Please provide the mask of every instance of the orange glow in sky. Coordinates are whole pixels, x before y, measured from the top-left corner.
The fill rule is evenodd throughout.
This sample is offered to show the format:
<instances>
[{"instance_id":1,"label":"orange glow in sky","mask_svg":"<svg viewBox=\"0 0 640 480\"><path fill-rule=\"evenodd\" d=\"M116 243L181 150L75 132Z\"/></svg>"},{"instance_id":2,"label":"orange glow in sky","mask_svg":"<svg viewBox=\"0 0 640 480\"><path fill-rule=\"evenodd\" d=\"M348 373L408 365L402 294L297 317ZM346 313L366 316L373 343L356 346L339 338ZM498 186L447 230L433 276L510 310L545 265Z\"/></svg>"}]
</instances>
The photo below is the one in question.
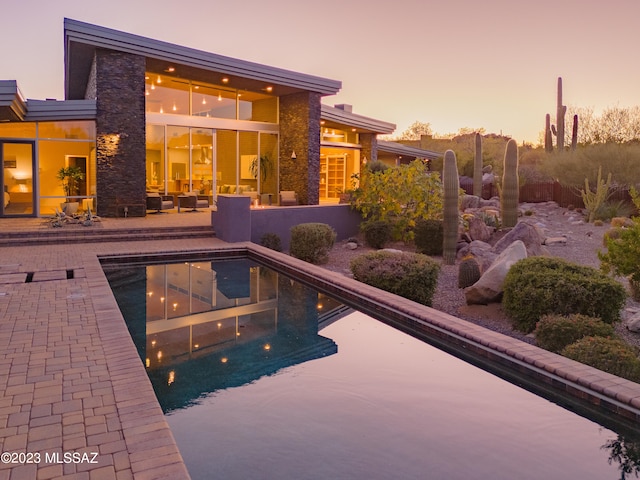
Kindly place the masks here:
<instances>
[{"instance_id":1,"label":"orange glow in sky","mask_svg":"<svg viewBox=\"0 0 640 480\"><path fill-rule=\"evenodd\" d=\"M0 79L15 79L27 99L63 98L63 17L70 18L219 54L342 81L344 86L338 95L322 99L325 104L352 103L354 113L397 124L397 135L417 120L430 123L434 131L441 134L457 131L460 127L485 128L487 132L511 135L518 141L537 142L547 112L555 118L556 77L563 76L565 105L594 108L595 113L609 106L629 107L640 104L640 64L637 60L640 31L637 27L638 0L538 0L534 2L451 0L446 1L423 0L328 0L316 3L297 0L246 0L240 3L203 0L165 1L123 1L59 0L52 2L25 0L3 5L3 39L9 39L0 52Z\"/></svg>"}]
</instances>

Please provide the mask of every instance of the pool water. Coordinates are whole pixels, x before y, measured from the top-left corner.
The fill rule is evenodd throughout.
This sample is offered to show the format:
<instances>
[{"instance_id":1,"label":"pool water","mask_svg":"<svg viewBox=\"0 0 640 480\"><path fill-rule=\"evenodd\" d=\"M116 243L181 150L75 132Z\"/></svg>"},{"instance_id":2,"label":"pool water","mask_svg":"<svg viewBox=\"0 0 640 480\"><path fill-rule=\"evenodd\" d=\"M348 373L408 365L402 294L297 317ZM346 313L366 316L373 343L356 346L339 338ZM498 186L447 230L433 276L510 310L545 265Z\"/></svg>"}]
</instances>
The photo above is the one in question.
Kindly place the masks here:
<instances>
[{"instance_id":1,"label":"pool water","mask_svg":"<svg viewBox=\"0 0 640 480\"><path fill-rule=\"evenodd\" d=\"M115 270L112 285L131 329L192 479L386 479L390 478L417 479L624 479L619 462L630 461L626 452L636 445L615 432L358 312L326 317L325 312L337 306L335 302L268 269L243 261L139 267ZM196 297L210 308L195 305L196 313L175 314L187 298L191 301ZM169 306L159 310L151 304L160 288ZM178 288L173 282L178 277L190 278L189 284ZM152 315L141 323L140 317L145 311ZM629 473L637 467L631 461ZM213 280L203 287L204 278Z\"/></svg>"}]
</instances>

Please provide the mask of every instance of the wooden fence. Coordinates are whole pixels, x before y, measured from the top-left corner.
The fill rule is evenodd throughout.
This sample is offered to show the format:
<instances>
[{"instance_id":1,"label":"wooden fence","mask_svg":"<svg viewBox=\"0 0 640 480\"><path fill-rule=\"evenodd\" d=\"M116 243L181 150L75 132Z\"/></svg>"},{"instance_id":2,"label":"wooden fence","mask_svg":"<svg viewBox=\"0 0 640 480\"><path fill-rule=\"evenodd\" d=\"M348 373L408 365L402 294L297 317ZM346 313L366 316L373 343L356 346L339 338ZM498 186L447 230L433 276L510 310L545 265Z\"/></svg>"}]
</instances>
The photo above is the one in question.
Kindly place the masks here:
<instances>
[{"instance_id":1,"label":"wooden fence","mask_svg":"<svg viewBox=\"0 0 640 480\"><path fill-rule=\"evenodd\" d=\"M584 205L579 188L563 185L558 182L539 182L537 183L526 183L520 187L519 196L519 203L538 203L550 201L554 201L564 208L572 205L577 208L583 208ZM614 187L610 189L608 201L626 201L631 202L631 197L629 193L628 187ZM494 196L498 196L498 189L492 184L483 185L482 198L488 199ZM468 195L473 193L473 183L472 179L465 178L461 180L460 185Z\"/></svg>"}]
</instances>

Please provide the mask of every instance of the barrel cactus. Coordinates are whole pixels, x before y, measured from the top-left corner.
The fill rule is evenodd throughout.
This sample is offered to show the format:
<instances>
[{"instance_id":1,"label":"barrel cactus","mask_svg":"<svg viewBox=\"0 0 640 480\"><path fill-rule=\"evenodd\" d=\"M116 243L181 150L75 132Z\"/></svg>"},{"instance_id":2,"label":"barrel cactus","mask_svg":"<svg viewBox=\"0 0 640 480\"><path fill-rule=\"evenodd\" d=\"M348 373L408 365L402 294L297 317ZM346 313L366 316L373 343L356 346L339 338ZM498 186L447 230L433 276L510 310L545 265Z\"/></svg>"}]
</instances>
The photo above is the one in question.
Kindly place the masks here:
<instances>
[{"instance_id":1,"label":"barrel cactus","mask_svg":"<svg viewBox=\"0 0 640 480\"><path fill-rule=\"evenodd\" d=\"M455 264L457 243L458 237L459 213L458 203L459 197L459 180L457 164L455 153L451 150L447 150L444 155L443 176L442 180L444 193L443 204L443 261L445 265L451 265Z\"/></svg>"},{"instance_id":2,"label":"barrel cactus","mask_svg":"<svg viewBox=\"0 0 640 480\"><path fill-rule=\"evenodd\" d=\"M510 139L507 144L505 152L501 192L502 193L501 204L502 225L507 228L516 226L518 213L519 190L518 167L518 148L515 139Z\"/></svg>"},{"instance_id":3,"label":"barrel cactus","mask_svg":"<svg viewBox=\"0 0 640 480\"><path fill-rule=\"evenodd\" d=\"M467 257L463 258L458 267L458 288L465 288L475 284L479 280L481 275L479 262L472 255Z\"/></svg>"}]
</instances>

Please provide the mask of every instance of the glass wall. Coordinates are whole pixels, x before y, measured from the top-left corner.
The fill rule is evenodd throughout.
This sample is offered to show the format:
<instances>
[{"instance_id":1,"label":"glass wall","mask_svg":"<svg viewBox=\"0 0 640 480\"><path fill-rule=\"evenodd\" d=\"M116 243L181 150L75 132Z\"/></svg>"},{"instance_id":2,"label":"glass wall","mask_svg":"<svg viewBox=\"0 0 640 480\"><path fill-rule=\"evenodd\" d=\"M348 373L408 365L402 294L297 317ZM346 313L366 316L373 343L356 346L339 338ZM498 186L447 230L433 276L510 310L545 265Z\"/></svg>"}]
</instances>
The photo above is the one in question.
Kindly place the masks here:
<instances>
[{"instance_id":1,"label":"glass wall","mask_svg":"<svg viewBox=\"0 0 640 480\"><path fill-rule=\"evenodd\" d=\"M14 189L14 207L26 202L18 201L26 195L33 197L33 189L35 189L36 208L29 207L21 214L32 215L53 215L56 209L61 209L61 204L71 201L77 204L79 212L95 205L96 187L96 137L94 121L62 121L58 122L31 122L9 123L0 125L0 141L33 140L35 147L35 166L28 166L31 173L27 178L18 178L10 173L14 171L10 160L7 171L19 184L13 185L4 184L5 191ZM60 170L67 167L76 167L81 171L82 178L71 192L65 192L62 181L58 177Z\"/></svg>"},{"instance_id":2,"label":"glass wall","mask_svg":"<svg viewBox=\"0 0 640 480\"><path fill-rule=\"evenodd\" d=\"M217 194L241 194L250 196L253 202L268 204L273 201L278 190L278 134L250 131L242 131L179 126L147 125L146 166L146 176L147 190L176 196L188 191L194 191L201 195L207 195L212 205Z\"/></svg>"},{"instance_id":3,"label":"glass wall","mask_svg":"<svg viewBox=\"0 0 640 480\"><path fill-rule=\"evenodd\" d=\"M267 93L247 91L234 89L224 85L217 85L190 81L148 72L146 76L146 112L153 113L187 115L211 118L232 119L272 123L278 123L278 98Z\"/></svg>"},{"instance_id":4,"label":"glass wall","mask_svg":"<svg viewBox=\"0 0 640 480\"><path fill-rule=\"evenodd\" d=\"M351 179L353 175L360 173L360 150L356 148L334 148L322 147L320 157L320 178L319 193L320 201L326 203L335 203L339 202L341 194L347 191L351 186Z\"/></svg>"}]
</instances>

